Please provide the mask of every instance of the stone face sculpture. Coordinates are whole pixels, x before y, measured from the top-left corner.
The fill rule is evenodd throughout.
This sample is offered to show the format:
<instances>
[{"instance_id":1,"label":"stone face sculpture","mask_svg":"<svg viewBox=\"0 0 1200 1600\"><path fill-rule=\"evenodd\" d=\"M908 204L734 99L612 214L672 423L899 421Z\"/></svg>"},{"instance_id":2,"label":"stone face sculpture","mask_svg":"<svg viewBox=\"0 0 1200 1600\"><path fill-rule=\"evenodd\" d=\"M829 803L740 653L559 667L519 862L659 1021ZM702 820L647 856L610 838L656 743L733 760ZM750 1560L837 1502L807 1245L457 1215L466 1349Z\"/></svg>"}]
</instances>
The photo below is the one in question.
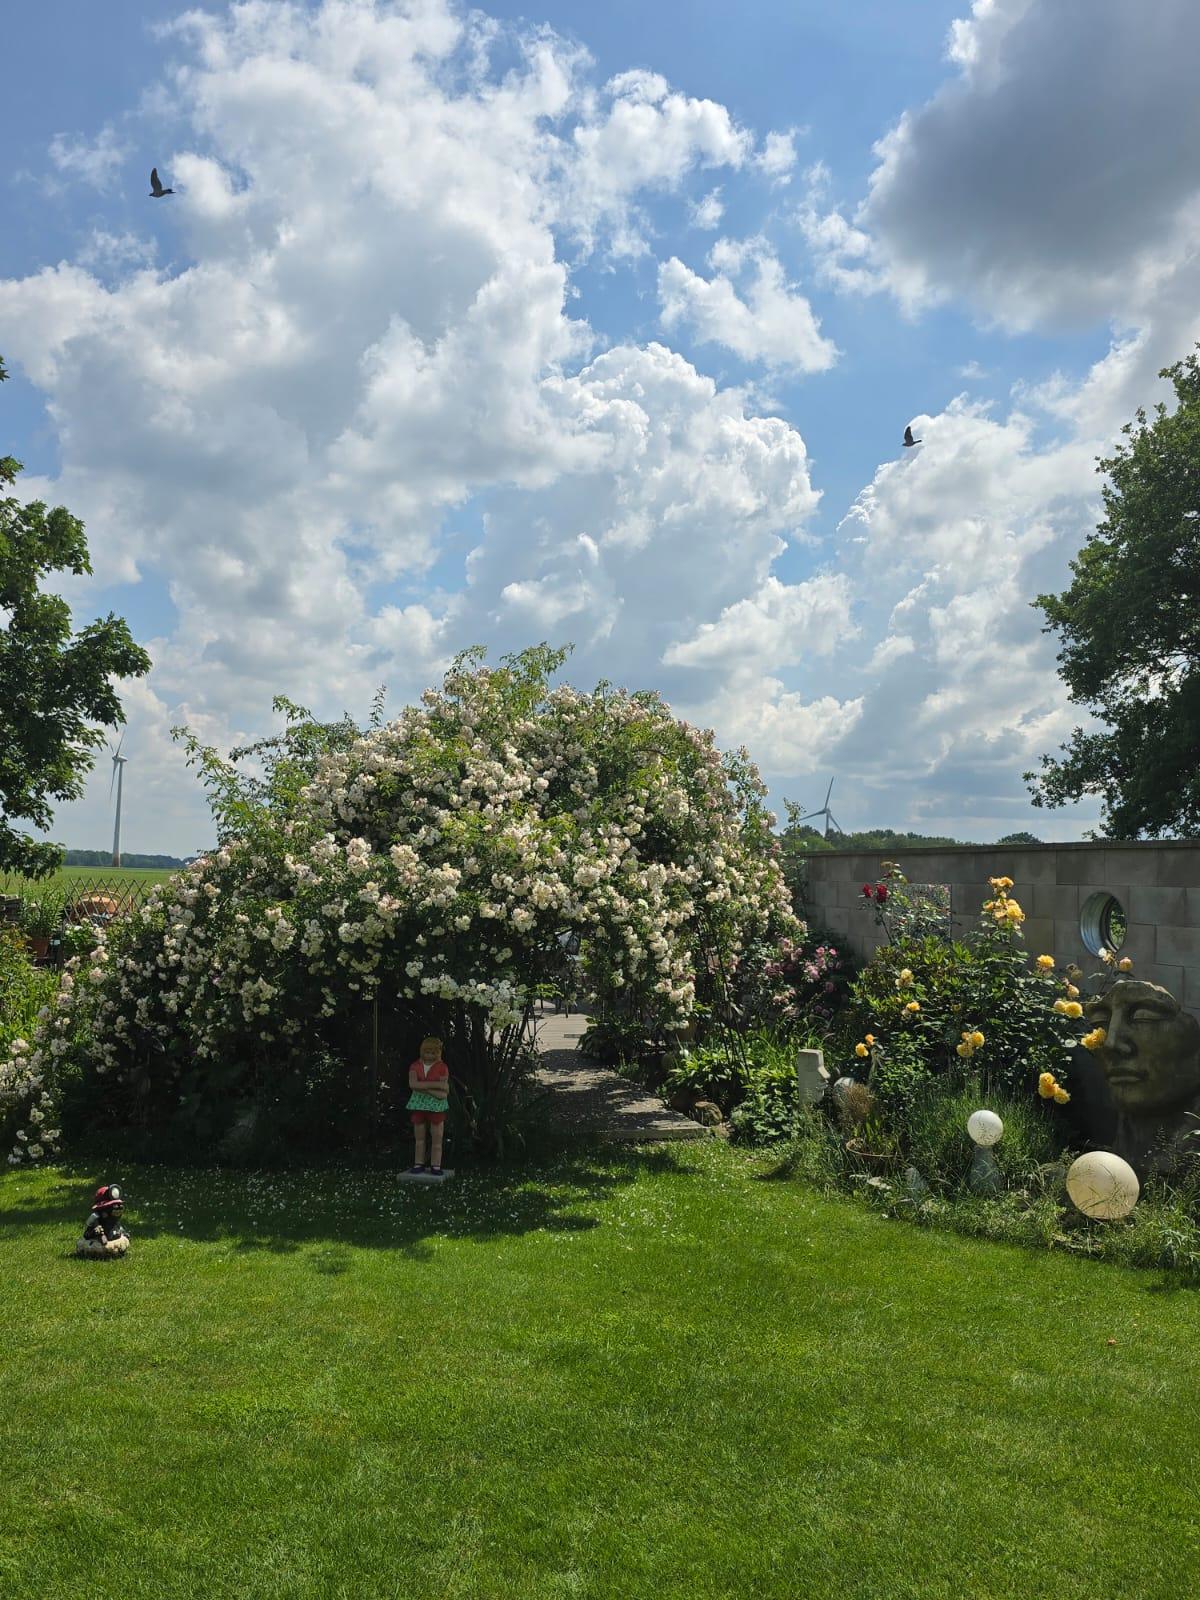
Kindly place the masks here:
<instances>
[{"instance_id":1,"label":"stone face sculpture","mask_svg":"<svg viewBox=\"0 0 1200 1600\"><path fill-rule=\"evenodd\" d=\"M1101 996L1083 1004L1090 1027L1105 1029L1105 1038L1094 1053L1116 1110L1116 1124L1111 1149L1131 1165L1142 1182L1154 1174L1173 1174L1190 1156L1200 1156L1200 1140L1188 1137L1200 1122L1200 1021L1183 1010L1166 988L1141 980L1120 978Z\"/></svg>"}]
</instances>

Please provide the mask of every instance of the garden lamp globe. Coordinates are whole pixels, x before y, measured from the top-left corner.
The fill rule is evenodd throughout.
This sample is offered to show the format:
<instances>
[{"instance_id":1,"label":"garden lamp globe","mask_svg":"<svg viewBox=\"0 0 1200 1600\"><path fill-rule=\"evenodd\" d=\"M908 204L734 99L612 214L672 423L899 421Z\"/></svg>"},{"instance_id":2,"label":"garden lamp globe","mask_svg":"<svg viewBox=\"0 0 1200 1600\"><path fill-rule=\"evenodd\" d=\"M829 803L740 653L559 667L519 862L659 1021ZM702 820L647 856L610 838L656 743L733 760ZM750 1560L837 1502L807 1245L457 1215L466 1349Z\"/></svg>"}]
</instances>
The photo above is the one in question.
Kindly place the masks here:
<instances>
[{"instance_id":1,"label":"garden lamp globe","mask_svg":"<svg viewBox=\"0 0 1200 1600\"><path fill-rule=\"evenodd\" d=\"M971 1114L967 1123L967 1132L978 1147L990 1147L998 1142L1003 1132L1003 1122L997 1114L987 1109L980 1109Z\"/></svg>"},{"instance_id":2,"label":"garden lamp globe","mask_svg":"<svg viewBox=\"0 0 1200 1600\"><path fill-rule=\"evenodd\" d=\"M1066 1191L1076 1207L1088 1217L1100 1220L1119 1220L1131 1212L1139 1197L1140 1185L1134 1169L1115 1153L1104 1151L1090 1151L1081 1156L1072 1163L1066 1174Z\"/></svg>"}]
</instances>

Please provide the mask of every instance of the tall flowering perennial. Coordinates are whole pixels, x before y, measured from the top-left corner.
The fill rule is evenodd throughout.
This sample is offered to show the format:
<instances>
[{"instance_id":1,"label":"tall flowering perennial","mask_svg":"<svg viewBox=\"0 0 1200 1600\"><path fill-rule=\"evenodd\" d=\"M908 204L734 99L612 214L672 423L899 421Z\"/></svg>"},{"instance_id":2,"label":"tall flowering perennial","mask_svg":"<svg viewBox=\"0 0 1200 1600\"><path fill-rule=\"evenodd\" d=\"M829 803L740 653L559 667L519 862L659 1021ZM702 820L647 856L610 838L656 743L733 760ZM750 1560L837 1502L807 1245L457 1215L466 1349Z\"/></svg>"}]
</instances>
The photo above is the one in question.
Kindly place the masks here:
<instances>
[{"instance_id":1,"label":"tall flowering perennial","mask_svg":"<svg viewBox=\"0 0 1200 1600\"><path fill-rule=\"evenodd\" d=\"M948 924L936 928L936 908L904 922L902 933L883 922L892 942L879 950L854 986L855 1020L887 1030L887 1049L873 1057L872 1082L895 1099L920 1079L977 1075L983 1088L1016 1093L1033 1087L1043 1069L1061 1073L1078 1041L1072 1025L1082 1013L1076 987L1056 974L1053 958L1046 956L1029 963L1023 945L1024 910L1013 895L1014 880L1004 875L990 879L990 894L982 905L977 929L964 940L951 939ZM881 919L892 919L895 902L912 891L895 863L884 862L879 880L893 886L880 914L877 892L870 896Z\"/></svg>"},{"instance_id":2,"label":"tall flowering perennial","mask_svg":"<svg viewBox=\"0 0 1200 1600\"><path fill-rule=\"evenodd\" d=\"M162 1107L234 1070L230 1096L260 1092L275 1074L302 1075L314 1039L346 1037L372 994L398 1011L404 1025L447 1038L448 1060L484 1062L523 1021L538 989L562 974L564 936L575 935L592 985L633 995L671 1027L686 1024L703 978L702 950L736 962L750 938L800 935L774 854L764 787L743 753L723 759L710 734L676 721L656 695L546 687L563 653L534 650L490 670L470 651L419 704L324 759L289 811L267 815L157 889L142 912L105 932L88 964L70 963L54 1008L0 1083L0 1110L28 1123L36 1095L48 1094L48 1117L65 1076L106 1078L117 1099L139 1093ZM14 1140L12 1160L36 1159L32 1139Z\"/></svg>"}]
</instances>

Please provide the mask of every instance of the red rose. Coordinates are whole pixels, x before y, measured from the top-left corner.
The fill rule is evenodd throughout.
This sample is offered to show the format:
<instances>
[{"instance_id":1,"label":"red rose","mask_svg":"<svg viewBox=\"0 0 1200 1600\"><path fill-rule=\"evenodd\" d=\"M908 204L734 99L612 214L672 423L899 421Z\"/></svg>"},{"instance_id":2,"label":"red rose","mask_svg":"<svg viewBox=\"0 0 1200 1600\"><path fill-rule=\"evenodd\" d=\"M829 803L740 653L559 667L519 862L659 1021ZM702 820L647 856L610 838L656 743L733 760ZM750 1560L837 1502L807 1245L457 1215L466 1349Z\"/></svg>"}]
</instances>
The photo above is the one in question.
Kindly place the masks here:
<instances>
[{"instance_id":1,"label":"red rose","mask_svg":"<svg viewBox=\"0 0 1200 1600\"><path fill-rule=\"evenodd\" d=\"M887 899L888 891L886 884L881 883L877 885L875 893L877 900L881 904Z\"/></svg>"},{"instance_id":2,"label":"red rose","mask_svg":"<svg viewBox=\"0 0 1200 1600\"><path fill-rule=\"evenodd\" d=\"M866 898L871 899L872 897L872 889L870 885L864 883L862 891Z\"/></svg>"}]
</instances>

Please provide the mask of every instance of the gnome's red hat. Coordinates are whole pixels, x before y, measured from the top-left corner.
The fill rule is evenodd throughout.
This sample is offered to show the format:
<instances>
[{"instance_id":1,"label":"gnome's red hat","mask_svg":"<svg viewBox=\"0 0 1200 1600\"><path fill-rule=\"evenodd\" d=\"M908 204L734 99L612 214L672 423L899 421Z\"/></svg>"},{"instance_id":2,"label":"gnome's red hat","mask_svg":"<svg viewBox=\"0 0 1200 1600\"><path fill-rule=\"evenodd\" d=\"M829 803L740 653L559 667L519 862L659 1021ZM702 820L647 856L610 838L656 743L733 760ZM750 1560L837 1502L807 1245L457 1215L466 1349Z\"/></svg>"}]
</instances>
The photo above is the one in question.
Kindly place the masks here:
<instances>
[{"instance_id":1,"label":"gnome's red hat","mask_svg":"<svg viewBox=\"0 0 1200 1600\"><path fill-rule=\"evenodd\" d=\"M97 1189L93 1202L93 1209L98 1212L124 1206L124 1196L117 1185L102 1185Z\"/></svg>"}]
</instances>

